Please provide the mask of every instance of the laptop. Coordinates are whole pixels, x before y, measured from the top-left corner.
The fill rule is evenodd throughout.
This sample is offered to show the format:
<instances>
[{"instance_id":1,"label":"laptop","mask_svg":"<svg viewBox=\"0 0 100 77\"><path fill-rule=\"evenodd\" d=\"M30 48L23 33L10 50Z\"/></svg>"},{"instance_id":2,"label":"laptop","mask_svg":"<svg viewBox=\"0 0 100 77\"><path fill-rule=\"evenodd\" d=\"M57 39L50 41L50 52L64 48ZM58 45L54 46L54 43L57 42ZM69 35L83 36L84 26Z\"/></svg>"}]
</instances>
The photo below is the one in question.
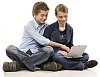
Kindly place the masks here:
<instances>
[{"instance_id":1,"label":"laptop","mask_svg":"<svg viewBox=\"0 0 100 77\"><path fill-rule=\"evenodd\" d=\"M87 46L85 45L79 45L77 46L72 46L69 52L66 57L69 58L81 58L83 53L84 53L85 50Z\"/></svg>"}]
</instances>

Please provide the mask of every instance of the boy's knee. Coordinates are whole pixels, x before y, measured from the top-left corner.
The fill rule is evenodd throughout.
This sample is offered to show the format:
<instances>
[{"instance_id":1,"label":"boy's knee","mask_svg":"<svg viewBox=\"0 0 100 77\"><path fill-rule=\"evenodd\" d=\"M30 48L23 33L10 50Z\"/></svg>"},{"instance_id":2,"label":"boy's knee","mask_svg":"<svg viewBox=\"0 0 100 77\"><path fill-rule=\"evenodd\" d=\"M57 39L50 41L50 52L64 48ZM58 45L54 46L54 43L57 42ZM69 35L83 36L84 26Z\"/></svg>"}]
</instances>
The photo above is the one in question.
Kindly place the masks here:
<instances>
[{"instance_id":1,"label":"boy's knee","mask_svg":"<svg viewBox=\"0 0 100 77\"><path fill-rule=\"evenodd\" d=\"M51 46L47 46L42 49L45 51L54 51L52 47Z\"/></svg>"},{"instance_id":2,"label":"boy's knee","mask_svg":"<svg viewBox=\"0 0 100 77\"><path fill-rule=\"evenodd\" d=\"M13 46L14 45L9 45L6 49L6 50L10 50Z\"/></svg>"},{"instance_id":3,"label":"boy's knee","mask_svg":"<svg viewBox=\"0 0 100 77\"><path fill-rule=\"evenodd\" d=\"M6 49L6 53L8 53L12 51L12 50L16 48L12 45L9 45Z\"/></svg>"},{"instance_id":4,"label":"boy's knee","mask_svg":"<svg viewBox=\"0 0 100 77\"><path fill-rule=\"evenodd\" d=\"M13 45L9 45L6 49L6 53L9 52L12 46Z\"/></svg>"},{"instance_id":5,"label":"boy's knee","mask_svg":"<svg viewBox=\"0 0 100 77\"><path fill-rule=\"evenodd\" d=\"M46 51L48 54L53 55L54 53L54 51L52 47L51 46L47 46L43 48L43 51Z\"/></svg>"}]
</instances>

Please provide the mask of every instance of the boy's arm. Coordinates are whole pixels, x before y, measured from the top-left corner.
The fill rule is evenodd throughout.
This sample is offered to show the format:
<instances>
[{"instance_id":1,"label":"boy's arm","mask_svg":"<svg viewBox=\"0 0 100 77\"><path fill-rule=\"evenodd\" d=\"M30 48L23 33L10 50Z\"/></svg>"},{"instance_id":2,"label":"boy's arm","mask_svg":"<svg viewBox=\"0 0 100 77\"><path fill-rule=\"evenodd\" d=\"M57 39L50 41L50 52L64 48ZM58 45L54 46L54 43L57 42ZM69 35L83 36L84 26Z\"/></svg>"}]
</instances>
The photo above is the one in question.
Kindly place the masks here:
<instances>
[{"instance_id":1,"label":"boy's arm","mask_svg":"<svg viewBox=\"0 0 100 77\"><path fill-rule=\"evenodd\" d=\"M69 52L70 49L68 49L70 48L65 45L58 43L51 41L50 41L48 45L61 48L67 52Z\"/></svg>"},{"instance_id":2,"label":"boy's arm","mask_svg":"<svg viewBox=\"0 0 100 77\"><path fill-rule=\"evenodd\" d=\"M34 25L27 25L29 26L25 26L25 30L33 39L34 40L40 44L40 45L47 46L50 41L50 40L46 38L39 33L37 31L33 26Z\"/></svg>"}]
</instances>

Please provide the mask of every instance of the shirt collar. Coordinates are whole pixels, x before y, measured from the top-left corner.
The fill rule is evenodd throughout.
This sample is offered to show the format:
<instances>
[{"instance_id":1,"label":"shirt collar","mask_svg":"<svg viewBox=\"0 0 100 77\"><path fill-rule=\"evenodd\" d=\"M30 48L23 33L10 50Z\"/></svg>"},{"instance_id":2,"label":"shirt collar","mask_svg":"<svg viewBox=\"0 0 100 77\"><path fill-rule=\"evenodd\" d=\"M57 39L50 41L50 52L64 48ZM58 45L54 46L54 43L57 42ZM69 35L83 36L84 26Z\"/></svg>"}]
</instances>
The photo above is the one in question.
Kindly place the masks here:
<instances>
[{"instance_id":1,"label":"shirt collar","mask_svg":"<svg viewBox=\"0 0 100 77\"><path fill-rule=\"evenodd\" d=\"M42 27L47 24L45 23L41 25L38 25L38 24L34 18L33 17L33 21L35 25L33 26L37 29L40 27Z\"/></svg>"}]
</instances>

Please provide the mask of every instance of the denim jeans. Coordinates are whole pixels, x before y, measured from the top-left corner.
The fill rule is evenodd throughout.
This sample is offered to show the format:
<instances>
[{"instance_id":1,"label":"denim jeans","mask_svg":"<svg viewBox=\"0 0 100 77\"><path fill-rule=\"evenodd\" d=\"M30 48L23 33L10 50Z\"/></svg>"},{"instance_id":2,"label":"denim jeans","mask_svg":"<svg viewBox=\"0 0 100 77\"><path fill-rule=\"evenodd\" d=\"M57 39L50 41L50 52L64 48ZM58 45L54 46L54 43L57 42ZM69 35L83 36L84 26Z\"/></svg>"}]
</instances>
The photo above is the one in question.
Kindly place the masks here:
<instances>
[{"instance_id":1,"label":"denim jeans","mask_svg":"<svg viewBox=\"0 0 100 77\"><path fill-rule=\"evenodd\" d=\"M30 55L26 53L24 53L24 52L20 50L16 47L12 45L11 45L7 47L6 52L7 56L11 59L21 64L24 64L29 70L34 71L35 71L35 66L36 66L45 62L49 59L48 58L54 54L53 48L49 46L44 47L40 49L39 50L37 53L34 53Z\"/></svg>"},{"instance_id":2,"label":"denim jeans","mask_svg":"<svg viewBox=\"0 0 100 77\"><path fill-rule=\"evenodd\" d=\"M88 61L89 57L87 53L83 53L82 58L66 58L62 55L57 53L54 53L53 58L54 61L61 64L63 68L63 69L68 70L83 70L85 66L84 67L84 63Z\"/></svg>"}]
</instances>

